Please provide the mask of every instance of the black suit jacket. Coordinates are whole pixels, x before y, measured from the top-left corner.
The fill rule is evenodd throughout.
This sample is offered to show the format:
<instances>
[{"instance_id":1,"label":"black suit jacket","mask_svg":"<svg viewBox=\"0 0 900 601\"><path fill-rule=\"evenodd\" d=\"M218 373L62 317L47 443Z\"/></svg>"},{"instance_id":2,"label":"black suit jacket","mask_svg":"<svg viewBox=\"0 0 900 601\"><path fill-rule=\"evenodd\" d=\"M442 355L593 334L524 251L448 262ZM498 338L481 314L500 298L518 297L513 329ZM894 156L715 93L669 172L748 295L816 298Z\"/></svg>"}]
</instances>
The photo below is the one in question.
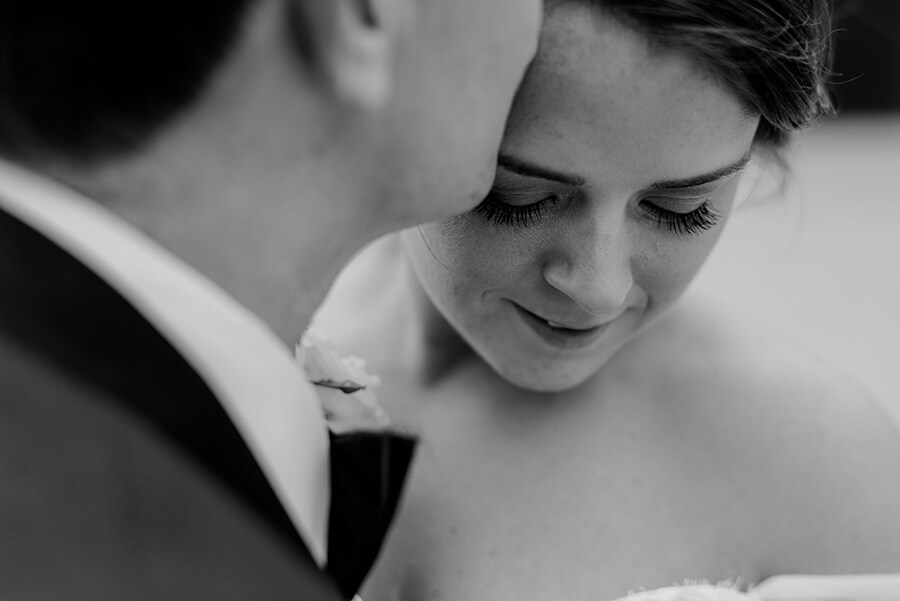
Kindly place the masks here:
<instances>
[{"instance_id":1,"label":"black suit jacket","mask_svg":"<svg viewBox=\"0 0 900 601\"><path fill-rule=\"evenodd\" d=\"M130 304L85 266L37 232L0 209L0 598L13 600L274 599L329 601L342 598L333 580L318 569L254 459L209 388L178 353Z\"/></svg>"}]
</instances>

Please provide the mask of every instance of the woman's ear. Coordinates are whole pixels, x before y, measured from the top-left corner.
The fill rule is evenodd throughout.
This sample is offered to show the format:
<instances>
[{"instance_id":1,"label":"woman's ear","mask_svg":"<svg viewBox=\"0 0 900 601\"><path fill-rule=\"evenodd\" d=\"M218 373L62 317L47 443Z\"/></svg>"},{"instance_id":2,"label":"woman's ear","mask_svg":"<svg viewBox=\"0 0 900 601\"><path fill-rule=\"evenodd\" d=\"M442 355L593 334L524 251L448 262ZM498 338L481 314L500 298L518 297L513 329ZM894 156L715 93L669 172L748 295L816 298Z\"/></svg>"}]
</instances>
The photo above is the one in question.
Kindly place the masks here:
<instances>
[{"instance_id":1,"label":"woman's ear","mask_svg":"<svg viewBox=\"0 0 900 601\"><path fill-rule=\"evenodd\" d=\"M362 109L376 111L387 104L393 91L396 54L399 39L407 31L416 0L286 0L289 6L290 31L294 47L300 51L320 81L337 101L357 106Z\"/></svg>"}]
</instances>

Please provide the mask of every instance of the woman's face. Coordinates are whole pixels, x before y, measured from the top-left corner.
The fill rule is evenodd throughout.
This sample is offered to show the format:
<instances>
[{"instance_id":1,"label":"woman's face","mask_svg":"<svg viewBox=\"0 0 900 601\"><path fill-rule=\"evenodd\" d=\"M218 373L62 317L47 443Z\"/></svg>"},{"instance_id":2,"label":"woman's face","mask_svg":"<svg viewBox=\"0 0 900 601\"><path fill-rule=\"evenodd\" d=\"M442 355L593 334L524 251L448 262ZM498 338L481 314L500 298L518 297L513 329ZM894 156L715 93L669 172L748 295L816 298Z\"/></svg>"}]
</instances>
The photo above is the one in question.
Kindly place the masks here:
<instances>
[{"instance_id":1,"label":"woman's face","mask_svg":"<svg viewBox=\"0 0 900 601\"><path fill-rule=\"evenodd\" d=\"M731 92L684 54L650 47L641 35L588 8L564 4L547 15L538 56L515 99L504 139L492 193L478 208L460 217L428 225L405 233L409 255L425 291L446 320L505 380L528 389L554 391L576 386L598 371L609 358L682 294L714 246L734 199L738 176L749 155L758 119L748 114Z\"/></svg>"}]
</instances>

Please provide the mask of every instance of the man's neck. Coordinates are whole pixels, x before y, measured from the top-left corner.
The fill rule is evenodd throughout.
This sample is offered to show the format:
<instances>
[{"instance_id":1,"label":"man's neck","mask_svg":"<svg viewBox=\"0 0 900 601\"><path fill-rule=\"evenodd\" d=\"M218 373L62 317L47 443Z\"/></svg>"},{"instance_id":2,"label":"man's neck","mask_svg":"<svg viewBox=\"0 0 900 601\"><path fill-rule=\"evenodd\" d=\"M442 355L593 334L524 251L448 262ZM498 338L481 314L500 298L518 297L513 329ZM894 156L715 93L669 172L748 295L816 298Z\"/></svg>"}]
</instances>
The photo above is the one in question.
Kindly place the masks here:
<instances>
[{"instance_id":1,"label":"man's neck","mask_svg":"<svg viewBox=\"0 0 900 601\"><path fill-rule=\"evenodd\" d=\"M87 174L66 172L54 176L109 208L218 285L263 320L289 347L295 344L328 291L335 277L351 255L381 232L376 230L378 217L366 210L365 203L353 204L360 192L351 189L345 178L330 177L327 171L336 167L313 160L296 168L311 172L309 177L298 176L289 184L280 183L273 175L272 181L260 183L258 164L246 178L234 170L218 172L214 164L202 165L202 155L189 160L189 168L179 168L179 161L142 162ZM297 188L290 208L266 201L285 197L283 185L296 185L298 181L310 182Z\"/></svg>"},{"instance_id":2,"label":"man's neck","mask_svg":"<svg viewBox=\"0 0 900 601\"><path fill-rule=\"evenodd\" d=\"M377 181L387 179L376 159L385 153L379 118L340 106L314 82L315 73L306 74L293 52L284 51L282 3L259 3L257 14L245 27L244 38L198 99L133 158L123 158L93 170L64 168L50 174L98 201L140 229L217 284L262 319L287 345L294 345L339 271L355 251L388 229L397 218L377 202L389 196Z\"/></svg>"}]
</instances>

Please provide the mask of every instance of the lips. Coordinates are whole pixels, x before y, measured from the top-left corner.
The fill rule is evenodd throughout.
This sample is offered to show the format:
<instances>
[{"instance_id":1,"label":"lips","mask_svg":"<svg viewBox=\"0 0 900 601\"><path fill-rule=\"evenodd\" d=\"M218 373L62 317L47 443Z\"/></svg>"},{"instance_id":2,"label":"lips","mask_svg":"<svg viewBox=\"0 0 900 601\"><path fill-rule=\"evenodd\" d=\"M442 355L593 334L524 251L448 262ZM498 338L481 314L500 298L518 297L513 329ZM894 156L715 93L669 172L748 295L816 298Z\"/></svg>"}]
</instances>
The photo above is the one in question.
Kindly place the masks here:
<instances>
[{"instance_id":1,"label":"lips","mask_svg":"<svg viewBox=\"0 0 900 601\"><path fill-rule=\"evenodd\" d=\"M538 315L533 313L531 314L541 320L545 321L552 327L559 329L575 331L587 331L595 329L603 326L577 326L569 325L565 323L542 318Z\"/></svg>"},{"instance_id":2,"label":"lips","mask_svg":"<svg viewBox=\"0 0 900 601\"><path fill-rule=\"evenodd\" d=\"M558 319L547 318L540 314L526 309L514 301L511 301L517 308L545 322L555 328L578 331L584 331L593 330L604 327L616 319L619 315L607 316L602 322L593 324L581 322L576 324L576 320L562 318Z\"/></svg>"},{"instance_id":3,"label":"lips","mask_svg":"<svg viewBox=\"0 0 900 601\"><path fill-rule=\"evenodd\" d=\"M525 324L547 344L557 349L578 349L588 347L603 334L613 320L597 326L587 327L573 327L569 324L546 319L525 309L516 303L511 303Z\"/></svg>"}]
</instances>

